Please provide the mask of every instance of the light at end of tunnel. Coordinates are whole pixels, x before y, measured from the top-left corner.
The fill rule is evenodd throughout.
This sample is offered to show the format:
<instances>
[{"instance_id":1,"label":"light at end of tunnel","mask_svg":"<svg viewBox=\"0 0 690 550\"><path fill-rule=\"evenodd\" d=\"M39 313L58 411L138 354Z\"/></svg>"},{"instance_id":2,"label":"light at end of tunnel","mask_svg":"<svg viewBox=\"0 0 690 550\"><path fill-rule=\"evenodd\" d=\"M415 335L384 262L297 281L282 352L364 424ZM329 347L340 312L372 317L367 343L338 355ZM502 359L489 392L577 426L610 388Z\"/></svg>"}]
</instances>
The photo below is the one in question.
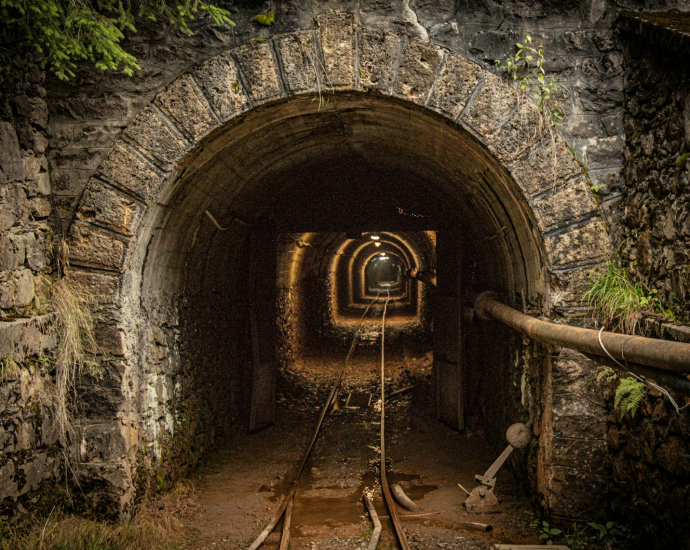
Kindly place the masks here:
<instances>
[{"instance_id":1,"label":"light at end of tunnel","mask_svg":"<svg viewBox=\"0 0 690 550\"><path fill-rule=\"evenodd\" d=\"M375 247L380 247L381 245L381 243L380 242L376 242L374 243Z\"/></svg>"},{"instance_id":2,"label":"light at end of tunnel","mask_svg":"<svg viewBox=\"0 0 690 550\"><path fill-rule=\"evenodd\" d=\"M380 240L380 236L376 235L371 235L370 238L375 241L376 241Z\"/></svg>"}]
</instances>

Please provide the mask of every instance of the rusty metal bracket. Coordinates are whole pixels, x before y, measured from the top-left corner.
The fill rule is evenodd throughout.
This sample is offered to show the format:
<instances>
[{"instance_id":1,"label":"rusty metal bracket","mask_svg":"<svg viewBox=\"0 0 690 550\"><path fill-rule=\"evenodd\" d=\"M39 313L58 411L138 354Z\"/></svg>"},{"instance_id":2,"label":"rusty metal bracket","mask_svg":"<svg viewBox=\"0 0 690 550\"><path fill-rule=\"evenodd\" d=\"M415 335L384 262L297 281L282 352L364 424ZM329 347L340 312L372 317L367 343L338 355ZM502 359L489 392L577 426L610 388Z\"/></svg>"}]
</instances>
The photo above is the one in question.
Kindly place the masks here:
<instances>
[{"instance_id":1,"label":"rusty metal bracket","mask_svg":"<svg viewBox=\"0 0 690 550\"><path fill-rule=\"evenodd\" d=\"M475 479L479 485L472 491L463 504L468 512L477 513L492 513L498 511L499 502L494 493L496 482L495 477L500 469L515 449L525 448L530 443L531 435L529 428L521 423L517 423L510 426L505 434L509 444L506 448L483 475L475 475Z\"/></svg>"}]
</instances>

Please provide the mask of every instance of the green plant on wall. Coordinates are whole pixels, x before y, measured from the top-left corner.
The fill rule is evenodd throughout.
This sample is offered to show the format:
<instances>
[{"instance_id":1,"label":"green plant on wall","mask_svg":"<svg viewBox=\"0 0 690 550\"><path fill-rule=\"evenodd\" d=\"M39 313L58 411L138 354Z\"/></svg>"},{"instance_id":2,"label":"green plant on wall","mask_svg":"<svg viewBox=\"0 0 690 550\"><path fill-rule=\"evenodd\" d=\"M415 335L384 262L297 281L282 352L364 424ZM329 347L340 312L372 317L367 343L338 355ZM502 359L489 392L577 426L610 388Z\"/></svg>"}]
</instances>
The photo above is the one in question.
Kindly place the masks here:
<instances>
[{"instance_id":1,"label":"green plant on wall","mask_svg":"<svg viewBox=\"0 0 690 550\"><path fill-rule=\"evenodd\" d=\"M275 21L274 12L270 11L266 14L257 14L252 20L263 26L268 26L272 25Z\"/></svg>"},{"instance_id":2,"label":"green plant on wall","mask_svg":"<svg viewBox=\"0 0 690 550\"><path fill-rule=\"evenodd\" d=\"M614 407L620 407L621 417L629 412L633 418L646 394L646 385L638 379L632 377L621 379L615 393Z\"/></svg>"},{"instance_id":3,"label":"green plant on wall","mask_svg":"<svg viewBox=\"0 0 690 550\"><path fill-rule=\"evenodd\" d=\"M56 420L63 443L68 442L72 429L70 409L76 393L77 382L81 376L87 374L97 378L101 376L101 369L95 358L98 348L95 336L95 321L91 310L95 303L95 297L88 294L75 283L66 278L62 278L55 283L52 290L51 304L55 312L55 323L58 343L57 347L54 373L55 377L55 394L54 405Z\"/></svg>"},{"instance_id":4,"label":"green plant on wall","mask_svg":"<svg viewBox=\"0 0 690 550\"><path fill-rule=\"evenodd\" d=\"M19 43L27 45L44 55L43 65L59 78L65 80L74 76L75 61L82 59L92 62L97 68L104 70L121 70L128 75L140 68L135 57L124 50L121 44L126 32L137 33L136 19L156 21L160 18L186 34L193 34L187 23L201 12L209 15L216 25L235 25L230 19L228 11L203 0L150 0L146 2L134 2L114 0L0 0L0 28L6 28L19 35Z\"/></svg>"},{"instance_id":5,"label":"green plant on wall","mask_svg":"<svg viewBox=\"0 0 690 550\"><path fill-rule=\"evenodd\" d=\"M647 312L662 311L661 305L655 290L650 289L646 284L640 281L633 282L629 274L622 267L619 261L614 259L609 259L602 267L594 273L589 282L589 289L583 294L583 300L593 307L594 313L605 327L611 330L620 330L629 334L634 333L643 314Z\"/></svg>"},{"instance_id":6,"label":"green plant on wall","mask_svg":"<svg viewBox=\"0 0 690 550\"><path fill-rule=\"evenodd\" d=\"M586 524L594 530L598 539L604 546L608 550L613 550L613 548L621 548L631 537L630 532L626 526L617 523L613 521L609 521L604 524L590 523Z\"/></svg>"},{"instance_id":7,"label":"green plant on wall","mask_svg":"<svg viewBox=\"0 0 690 550\"><path fill-rule=\"evenodd\" d=\"M544 68L544 54L543 47L540 43L536 48L532 45L532 37L526 33L522 43L517 43L515 55L507 57L502 64L500 60L495 61L496 67L503 71L517 83L522 94L534 97L543 120L547 122L550 129L560 125L564 116L563 106L561 101L567 97L567 89L552 77L547 75Z\"/></svg>"}]
</instances>

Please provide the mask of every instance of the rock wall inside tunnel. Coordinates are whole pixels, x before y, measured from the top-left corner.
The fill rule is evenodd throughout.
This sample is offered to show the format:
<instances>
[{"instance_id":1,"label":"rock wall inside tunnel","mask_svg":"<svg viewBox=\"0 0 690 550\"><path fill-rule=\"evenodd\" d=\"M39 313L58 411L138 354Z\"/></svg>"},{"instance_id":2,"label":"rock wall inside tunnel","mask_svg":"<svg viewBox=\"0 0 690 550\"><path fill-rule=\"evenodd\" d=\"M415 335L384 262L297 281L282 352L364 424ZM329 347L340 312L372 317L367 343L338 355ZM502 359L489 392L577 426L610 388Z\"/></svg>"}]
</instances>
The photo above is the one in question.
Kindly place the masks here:
<instances>
[{"instance_id":1,"label":"rock wall inside tunnel","mask_svg":"<svg viewBox=\"0 0 690 550\"><path fill-rule=\"evenodd\" d=\"M401 289L391 293L391 300L387 308L390 343L420 350L428 344L430 332L426 291L419 281L410 279L407 273L413 269L429 270L429 262L433 256L433 243L424 232L413 234L375 232L354 234L304 234L296 238L286 235L284 252L279 251L278 290L284 318L279 322L283 327L285 346L291 354L296 355L319 349L347 350L356 332L361 346L377 346L379 329L374 317L380 317L382 305L387 296L387 292L368 290L365 272L368 261L387 253L401 261ZM362 317L368 306L372 313L365 318ZM372 234L379 240L371 240Z\"/></svg>"},{"instance_id":2,"label":"rock wall inside tunnel","mask_svg":"<svg viewBox=\"0 0 690 550\"><path fill-rule=\"evenodd\" d=\"M4 103L2 173L8 174L3 210L13 225L3 228L4 276L12 284L51 273L45 255L48 239L44 196L50 193L57 225L69 231L71 277L102 298L96 312L106 381L84 389L83 446L77 457L91 508L123 518L130 513L138 478L160 486L194 468L200 456L246 424L252 393L251 367L255 357L252 314L262 294L254 287L255 235L262 231L304 236L389 230L402 235L458 225L465 245L461 259L465 307L472 307L470 295L491 288L512 306L571 325L582 322L581 287L590 272L610 252L604 219L615 234L638 231L618 213L637 196L618 183L622 155L623 57L614 22L619 8L604 2L516 4L420 3L387 6L326 2L307 8L296 2L276 6L276 26L266 30L249 22L258 7L231 6L238 28L229 34L199 22L191 42L154 25L130 44L145 68L132 79L82 68L70 83L47 82L47 96L32 68ZM604 505L605 494L592 488L607 484L603 401L592 389L596 365L574 353L531 345L503 328L474 322L463 329L469 413L479 416L494 447L503 447L505 428L514 421L531 421L535 439L531 449L516 454L515 468L549 513L562 518L588 518ZM289 255L301 266L316 262L311 249L292 242L278 255L279 357L290 361L314 334L344 343L352 332L353 301L338 295L337 279L291 279ZM534 106L516 101L514 91L488 66L511 52L525 30L546 46L548 67L569 89L562 140L533 132ZM679 246L684 210L666 197L658 208L670 210L651 255ZM655 95L683 89L682 80L644 93L629 86L637 104L656 104ZM416 282L420 334L427 335L430 322L427 291ZM6 446L3 470L12 483L20 466ZM633 129L630 166L647 169ZM663 292L685 283L659 270ZM46 164L41 136L46 124L50 141ZM682 166L666 179L682 187ZM674 95L669 108L682 113L683 98ZM43 93L50 116L48 125L40 117ZM588 168L586 178L565 143ZM669 123L670 144L679 140L674 124ZM410 225L410 213L421 216L425 224ZM4 313L16 311L16 290ZM329 273L333 264L325 263L312 272ZM5 426L22 420L11 411ZM315 315L305 326L300 310ZM632 190L639 173L625 182ZM658 154L674 156L665 145Z\"/></svg>"},{"instance_id":3,"label":"rock wall inside tunnel","mask_svg":"<svg viewBox=\"0 0 690 550\"><path fill-rule=\"evenodd\" d=\"M624 269L649 286L666 313L641 319L640 333L652 337L690 343L688 307L688 247L690 243L690 202L688 192L688 154L690 148L690 76L684 64L677 64L677 58L688 55L687 19L677 15L657 13L649 16L630 14L620 21L625 57L626 75L625 85L626 97L624 122L626 141L620 216L614 226L616 239ZM676 411L666 396L650 386L636 416L622 415L613 407L614 385L605 394L608 415L607 434L613 485L611 501L615 511L640 527L640 545L675 545L682 539L687 548L687 523L690 516L690 436L687 410ZM671 391L680 406L687 400Z\"/></svg>"}]
</instances>

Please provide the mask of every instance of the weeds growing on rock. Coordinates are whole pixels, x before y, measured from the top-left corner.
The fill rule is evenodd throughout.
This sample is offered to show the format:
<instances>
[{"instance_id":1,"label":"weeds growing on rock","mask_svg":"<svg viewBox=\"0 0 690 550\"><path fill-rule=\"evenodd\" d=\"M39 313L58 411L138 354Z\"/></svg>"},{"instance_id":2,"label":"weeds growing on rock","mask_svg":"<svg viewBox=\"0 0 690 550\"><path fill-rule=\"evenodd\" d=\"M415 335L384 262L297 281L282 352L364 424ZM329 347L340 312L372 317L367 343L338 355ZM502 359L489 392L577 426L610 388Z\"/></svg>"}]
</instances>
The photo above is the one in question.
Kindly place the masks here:
<instances>
[{"instance_id":1,"label":"weeds growing on rock","mask_svg":"<svg viewBox=\"0 0 690 550\"><path fill-rule=\"evenodd\" d=\"M502 65L498 59L495 63L496 67L502 70L518 84L521 93L530 96L535 96L542 120L546 122L549 128L554 128L561 124L564 117L563 107L561 101L567 97L567 89L552 77L547 75L544 68L544 52L541 44L535 48L532 44L532 37L527 33L522 43L517 43L515 55L507 57Z\"/></svg>"},{"instance_id":2,"label":"weeds growing on rock","mask_svg":"<svg viewBox=\"0 0 690 550\"><path fill-rule=\"evenodd\" d=\"M56 328L58 344L55 366L55 415L61 439L65 444L71 431L70 410L70 396L75 394L77 378L85 373L99 378L101 372L100 367L93 357L98 348L95 337L93 316L91 309L95 302L95 297L87 294L72 280L62 278L53 285L51 302L56 315Z\"/></svg>"},{"instance_id":3,"label":"weeds growing on rock","mask_svg":"<svg viewBox=\"0 0 690 550\"><path fill-rule=\"evenodd\" d=\"M618 261L610 258L590 281L590 288L584 293L583 298L588 304L594 308L594 314L599 318L603 325L611 330L620 330L625 333L634 334L643 313L662 309L655 292L642 282L633 283Z\"/></svg>"},{"instance_id":4,"label":"weeds growing on rock","mask_svg":"<svg viewBox=\"0 0 690 550\"><path fill-rule=\"evenodd\" d=\"M621 416L625 415L628 411L633 418L646 394L646 385L638 379L632 377L628 377L621 380L615 394L614 403L614 407L620 407Z\"/></svg>"},{"instance_id":5,"label":"weeds growing on rock","mask_svg":"<svg viewBox=\"0 0 690 550\"><path fill-rule=\"evenodd\" d=\"M21 523L5 522L0 521L0 550L181 550L188 547L186 531L179 517L185 514L193 490L187 483L179 483L170 493L158 499L144 502L137 508L137 512L132 522L121 524L94 521L70 515L51 514L46 518L33 517L20 519Z\"/></svg>"}]
</instances>

